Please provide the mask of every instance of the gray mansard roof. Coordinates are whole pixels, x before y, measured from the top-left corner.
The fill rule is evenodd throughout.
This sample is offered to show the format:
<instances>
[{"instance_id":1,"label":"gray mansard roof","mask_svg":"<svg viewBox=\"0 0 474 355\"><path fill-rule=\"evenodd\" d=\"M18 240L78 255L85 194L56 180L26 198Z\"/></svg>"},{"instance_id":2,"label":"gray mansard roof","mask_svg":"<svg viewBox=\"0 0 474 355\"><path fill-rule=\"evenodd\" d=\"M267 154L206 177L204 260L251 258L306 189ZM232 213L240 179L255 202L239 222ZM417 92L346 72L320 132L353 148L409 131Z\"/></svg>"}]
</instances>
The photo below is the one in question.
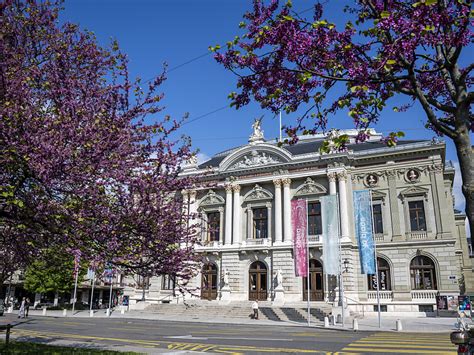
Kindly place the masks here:
<instances>
[{"instance_id":1,"label":"gray mansard roof","mask_svg":"<svg viewBox=\"0 0 474 355\"><path fill-rule=\"evenodd\" d=\"M318 153L324 139L316 139L310 141L300 140L296 145L284 145L278 148L287 152L293 156L299 156L314 153ZM365 152L370 153L371 150L378 149L390 149L383 143L379 141L371 141L357 144L347 144L347 150L355 153L360 152ZM217 168L223 160L238 150L248 146L247 145L237 147L218 153L209 160L199 165L198 169L210 168L208 167ZM418 143L429 143L432 141L424 140L404 140L398 142L397 146L401 147L405 145L410 145ZM273 142L266 142L266 144L277 146L277 144ZM254 149L258 149L257 145Z\"/></svg>"}]
</instances>

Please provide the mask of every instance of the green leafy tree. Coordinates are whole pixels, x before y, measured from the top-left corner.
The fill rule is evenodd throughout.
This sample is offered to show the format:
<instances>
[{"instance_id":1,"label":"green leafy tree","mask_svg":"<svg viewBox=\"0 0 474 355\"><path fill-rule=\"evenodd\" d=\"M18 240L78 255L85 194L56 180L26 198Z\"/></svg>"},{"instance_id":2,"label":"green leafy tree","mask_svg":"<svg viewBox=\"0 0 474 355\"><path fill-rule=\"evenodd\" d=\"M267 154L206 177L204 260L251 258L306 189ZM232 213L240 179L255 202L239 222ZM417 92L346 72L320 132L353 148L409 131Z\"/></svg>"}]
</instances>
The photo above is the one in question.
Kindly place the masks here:
<instances>
[{"instance_id":1,"label":"green leafy tree","mask_svg":"<svg viewBox=\"0 0 474 355\"><path fill-rule=\"evenodd\" d=\"M49 250L45 254L46 258L35 261L27 267L25 274L24 288L31 292L43 293L54 292L61 294L73 291L75 281L74 264L74 256L63 252L59 252L56 250ZM85 267L79 267L78 283L82 282L87 271Z\"/></svg>"}]
</instances>

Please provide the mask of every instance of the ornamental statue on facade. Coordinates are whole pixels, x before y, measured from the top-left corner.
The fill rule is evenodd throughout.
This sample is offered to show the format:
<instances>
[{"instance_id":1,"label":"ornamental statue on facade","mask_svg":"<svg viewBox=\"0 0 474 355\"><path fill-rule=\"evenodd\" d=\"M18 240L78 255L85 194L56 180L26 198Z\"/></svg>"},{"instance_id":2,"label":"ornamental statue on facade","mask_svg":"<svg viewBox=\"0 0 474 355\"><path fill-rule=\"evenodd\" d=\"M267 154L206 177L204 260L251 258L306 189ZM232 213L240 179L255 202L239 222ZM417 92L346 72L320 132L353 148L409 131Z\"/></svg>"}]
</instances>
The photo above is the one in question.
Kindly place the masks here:
<instances>
[{"instance_id":1,"label":"ornamental statue on facade","mask_svg":"<svg viewBox=\"0 0 474 355\"><path fill-rule=\"evenodd\" d=\"M249 138L249 143L253 145L256 144L265 142L264 141L264 133L261 127L261 124L263 117L262 115L259 119L255 119L253 125L252 124L253 131Z\"/></svg>"}]
</instances>

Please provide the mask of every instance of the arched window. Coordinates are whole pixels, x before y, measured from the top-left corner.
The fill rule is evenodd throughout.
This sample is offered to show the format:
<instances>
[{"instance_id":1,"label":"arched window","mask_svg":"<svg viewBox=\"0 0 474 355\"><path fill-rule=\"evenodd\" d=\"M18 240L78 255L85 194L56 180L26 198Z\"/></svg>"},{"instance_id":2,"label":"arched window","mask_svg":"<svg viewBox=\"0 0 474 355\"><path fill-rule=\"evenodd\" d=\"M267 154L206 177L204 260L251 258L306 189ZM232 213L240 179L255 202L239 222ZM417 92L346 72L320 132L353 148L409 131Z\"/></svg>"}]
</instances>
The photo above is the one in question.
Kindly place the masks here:
<instances>
[{"instance_id":1,"label":"arched window","mask_svg":"<svg viewBox=\"0 0 474 355\"><path fill-rule=\"evenodd\" d=\"M391 280L390 267L388 261L382 258L378 257L377 260L378 271L379 275L380 284L379 291L386 291L391 290ZM368 275L368 290L377 290L377 280L376 275Z\"/></svg>"},{"instance_id":2,"label":"arched window","mask_svg":"<svg viewBox=\"0 0 474 355\"><path fill-rule=\"evenodd\" d=\"M437 289L436 277L435 266L433 261L429 257L420 255L413 258L410 264L411 286L412 290L420 290L424 289L429 290L433 290Z\"/></svg>"}]
</instances>

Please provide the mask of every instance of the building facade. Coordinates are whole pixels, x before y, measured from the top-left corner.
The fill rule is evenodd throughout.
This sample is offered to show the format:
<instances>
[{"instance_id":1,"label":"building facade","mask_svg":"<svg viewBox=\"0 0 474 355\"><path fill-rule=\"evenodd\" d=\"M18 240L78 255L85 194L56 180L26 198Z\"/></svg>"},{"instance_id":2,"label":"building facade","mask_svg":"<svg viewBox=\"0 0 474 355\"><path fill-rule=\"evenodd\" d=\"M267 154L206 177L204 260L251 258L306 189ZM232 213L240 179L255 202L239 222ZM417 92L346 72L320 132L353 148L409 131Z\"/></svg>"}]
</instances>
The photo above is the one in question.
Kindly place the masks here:
<instances>
[{"instance_id":1,"label":"building facade","mask_svg":"<svg viewBox=\"0 0 474 355\"><path fill-rule=\"evenodd\" d=\"M445 158L445 143L436 141L401 141L391 149L380 142L380 136L374 132L366 143L354 144L355 131L345 131L352 139L346 151L323 154L318 152L325 137L321 136L306 137L293 146L280 146L274 142L265 141L257 121L248 144L220 153L201 165L189 164L183 173L195 175L212 184L213 188L183 191L184 204L193 212L200 214L200 234L202 242L195 250L202 255L203 267L190 286L196 287L198 296L204 301L227 303L258 299L277 305L297 303L307 300L336 306L341 304L338 279L324 273L320 197L329 194L338 194L341 252L341 266L344 289L344 303L347 310L354 313L374 312L376 303L376 277L361 274L357 241L355 236L352 192L358 190L371 189L382 310L389 312L428 312L436 310L436 295L456 296L471 291L473 284L472 268L465 232L465 216L454 212L452 190L455 169ZM291 218L291 203L292 199L306 199L308 208L308 229L310 280L295 275ZM172 277L164 276L151 280L145 295L150 302L168 302L176 299ZM141 290L125 287L124 293L133 301L141 298Z\"/></svg>"}]
</instances>

